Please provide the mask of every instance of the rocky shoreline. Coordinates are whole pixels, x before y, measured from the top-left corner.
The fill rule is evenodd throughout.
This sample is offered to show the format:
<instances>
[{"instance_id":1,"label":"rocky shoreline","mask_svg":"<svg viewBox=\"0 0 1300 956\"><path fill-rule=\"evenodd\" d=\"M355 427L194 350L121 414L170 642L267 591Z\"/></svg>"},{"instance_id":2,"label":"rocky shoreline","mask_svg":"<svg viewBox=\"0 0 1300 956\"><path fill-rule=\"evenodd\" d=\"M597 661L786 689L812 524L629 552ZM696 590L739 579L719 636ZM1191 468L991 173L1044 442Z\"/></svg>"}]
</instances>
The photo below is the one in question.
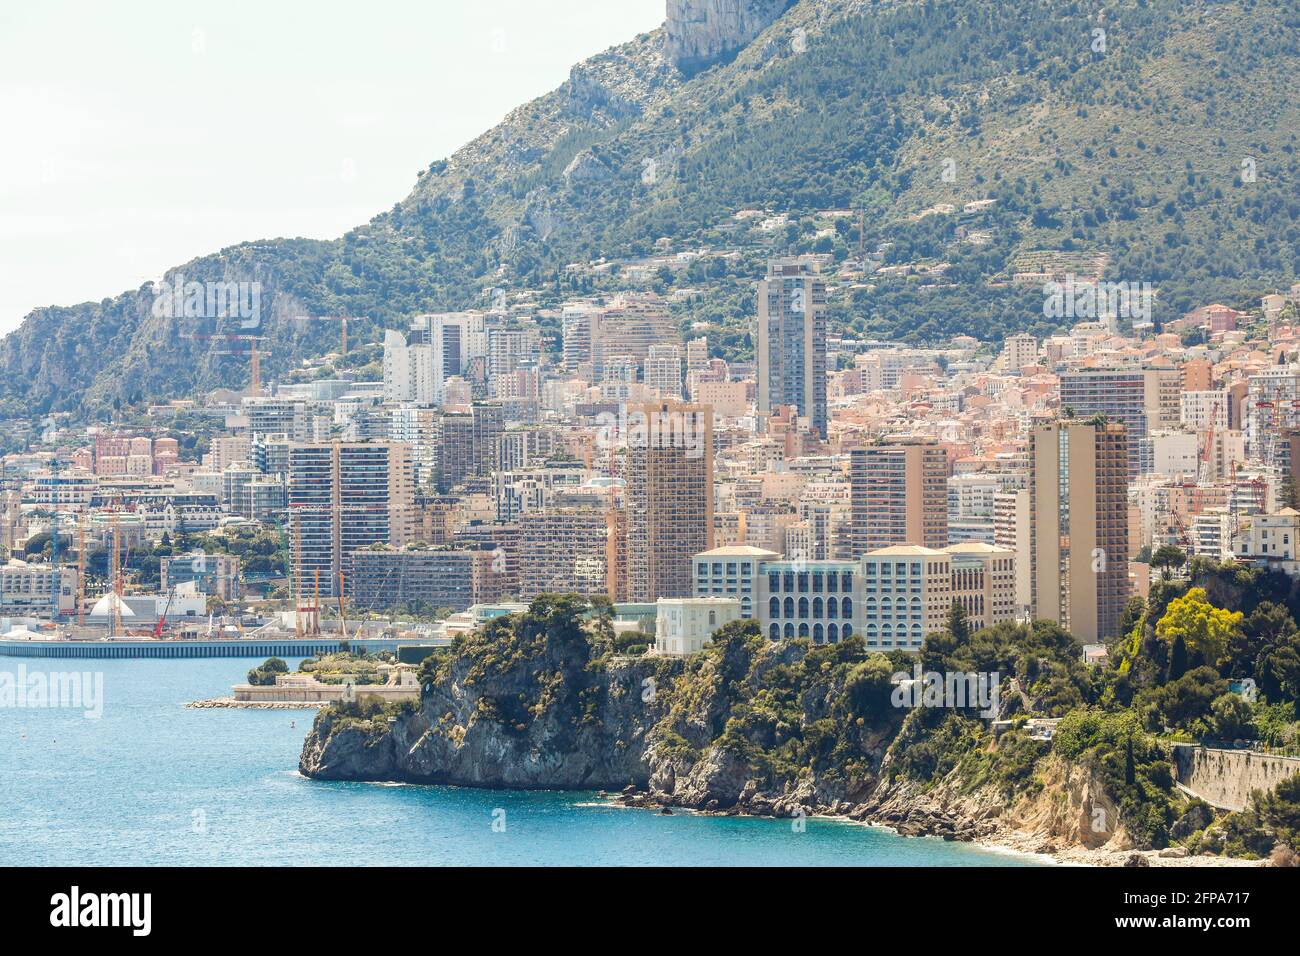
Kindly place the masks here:
<instances>
[{"instance_id":1,"label":"rocky shoreline","mask_svg":"<svg viewBox=\"0 0 1300 956\"><path fill-rule=\"evenodd\" d=\"M995 852L1034 857L1060 865L1120 867L1189 867L1266 866L1267 860L1244 860L1211 855L1191 856L1181 848L1150 850L1062 845L1033 832L1019 830L994 821L999 814L992 814L981 820L957 819L931 813L922 809L907 814L895 811L873 812L867 803L846 809L843 803L836 807L824 807L808 813L809 818L833 820L880 828L911 839L925 837L968 843ZM788 807L780 801L721 808L695 808L681 805L646 790L629 787L616 794L600 791L597 795L617 807L663 813L683 812L711 816L779 818L793 817L802 807Z\"/></svg>"},{"instance_id":2,"label":"rocky shoreline","mask_svg":"<svg viewBox=\"0 0 1300 956\"><path fill-rule=\"evenodd\" d=\"M489 777L482 773L487 762L472 762L477 773L466 773L462 748L452 747L453 757L441 749L447 744L419 715L389 726L376 738L358 727L332 728L317 723L305 742L301 770L306 776L330 779L399 780L414 783L440 783L487 789L593 789L617 806L663 813L684 812L708 815L790 818L799 814L885 828L905 837L928 837L969 843L992 850L1047 858L1059 864L1097 866L1266 866L1266 861L1241 860L1214 855L1189 856L1180 846L1161 850L1137 848L1121 826L1099 834L1090 827L1091 813L1100 806L1117 821L1118 811L1087 768L1055 763L1048 768L1048 784L1041 791L1010 797L986 787L968 793L957 775L927 786L882 775L853 801L819 789L807 779L778 793L766 792L741 768L715 754L686 768L652 750L645 769L620 789L613 779L622 774L607 767L593 774L590 763L575 767L561 760L542 766L509 757L503 748L473 748L476 760L491 754L501 761Z\"/></svg>"}]
</instances>

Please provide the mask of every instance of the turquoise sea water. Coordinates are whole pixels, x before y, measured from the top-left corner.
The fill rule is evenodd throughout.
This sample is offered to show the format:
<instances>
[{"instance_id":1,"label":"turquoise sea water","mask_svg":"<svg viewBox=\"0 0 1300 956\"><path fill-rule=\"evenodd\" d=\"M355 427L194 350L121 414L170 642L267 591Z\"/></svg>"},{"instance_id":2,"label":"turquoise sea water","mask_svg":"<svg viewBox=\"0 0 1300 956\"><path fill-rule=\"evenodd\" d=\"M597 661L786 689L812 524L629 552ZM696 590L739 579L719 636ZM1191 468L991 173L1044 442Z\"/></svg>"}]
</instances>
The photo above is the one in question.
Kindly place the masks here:
<instances>
[{"instance_id":1,"label":"turquoise sea water","mask_svg":"<svg viewBox=\"0 0 1300 956\"><path fill-rule=\"evenodd\" d=\"M255 662L234 660L186 661L21 661L0 656L0 672L96 669L104 675L103 717L87 720L78 709L0 708L0 865L428 865L1025 865L1032 860L933 839L904 839L888 832L840 821L808 819L804 833L794 833L790 821L671 815L606 806L592 793L486 791L445 787L317 782L296 773L299 751L314 711L185 710L188 701L224 695Z\"/></svg>"}]
</instances>

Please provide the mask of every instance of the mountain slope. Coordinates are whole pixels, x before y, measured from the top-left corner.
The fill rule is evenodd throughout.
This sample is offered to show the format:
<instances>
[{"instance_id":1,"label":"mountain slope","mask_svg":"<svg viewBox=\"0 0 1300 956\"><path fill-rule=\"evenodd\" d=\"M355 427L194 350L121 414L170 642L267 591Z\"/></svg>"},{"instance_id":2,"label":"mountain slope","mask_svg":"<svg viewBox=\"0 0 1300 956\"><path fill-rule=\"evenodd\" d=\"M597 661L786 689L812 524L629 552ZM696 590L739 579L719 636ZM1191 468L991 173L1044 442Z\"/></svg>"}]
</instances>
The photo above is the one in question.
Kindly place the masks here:
<instances>
[{"instance_id":1,"label":"mountain slope","mask_svg":"<svg viewBox=\"0 0 1300 956\"><path fill-rule=\"evenodd\" d=\"M841 220L835 237L817 237L816 210L865 209L867 251L880 247L885 265L939 265L933 280L881 278L834 301L832 323L852 332L919 340L962 332L993 340L1022 327L1045 331L1041 290L1006 281L1041 250L1105 262L1108 277L1157 284L1159 319L1214 298L1235 303L1295 280L1300 271L1297 130L1300 126L1300 55L1293 42L1300 14L1288 0L1240 0L1187 6L1173 0L1130 0L1109 4L1055 0L953 0L929 3L804 0L790 7L765 0L670 0L669 25L577 65L562 88L517 109L496 127L422 174L409 197L337 241L278 240L241 244L179 268L187 279L260 281L272 375L335 343L333 326L292 321L296 315L366 315L376 320L368 338L418 312L479 304L491 288L535 288L551 298L588 289L563 275L568 262L645 256L657 238L743 250L739 261L712 274L701 314L740 335L753 307L748 289L765 254L821 248L842 259L858 247L857 227ZM246 365L179 320L154 316L147 287L100 303L37 310L0 345L0 415L71 410L100 415L111 404L246 381ZM771 237L739 229L729 217L748 206L789 214L793 225ZM981 243L961 241L957 227L982 233ZM963 214L964 204L989 199L986 209Z\"/></svg>"}]
</instances>

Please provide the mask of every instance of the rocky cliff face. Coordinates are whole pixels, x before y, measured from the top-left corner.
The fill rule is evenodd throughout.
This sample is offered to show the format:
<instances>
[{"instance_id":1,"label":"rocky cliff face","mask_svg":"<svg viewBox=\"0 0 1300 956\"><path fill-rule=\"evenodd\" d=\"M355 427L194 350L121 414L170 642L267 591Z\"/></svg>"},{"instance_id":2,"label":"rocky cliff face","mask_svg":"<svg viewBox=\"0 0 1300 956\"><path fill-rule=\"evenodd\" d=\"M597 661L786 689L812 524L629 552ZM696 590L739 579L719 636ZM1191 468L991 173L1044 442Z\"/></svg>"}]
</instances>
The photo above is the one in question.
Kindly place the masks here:
<instances>
[{"instance_id":1,"label":"rocky cliff face","mask_svg":"<svg viewBox=\"0 0 1300 956\"><path fill-rule=\"evenodd\" d=\"M870 769L881 762L898 717L888 713L881 727L847 711L856 692L851 663L806 669L807 682L785 688L791 696L783 711L742 716L756 726L741 733L733 720L750 697L763 702L769 685L788 683L790 670L804 672L810 648L793 644L770 645L750 629L738 629L716 654L689 660L618 657L602 652L565 613L535 605L520 620L493 624L465 640L456 653L426 675L421 707L394 719L332 710L322 711L305 742L299 766L304 775L332 779L389 779L486 787L596 789L634 789L652 794L658 803L713 809L742 806L763 813L786 804L822 807L867 793L875 781ZM789 764L781 743L803 722L826 728L833 722L862 769L845 775L836 761L795 749L802 741L788 740ZM791 784L793 772L801 761L812 764L799 789Z\"/></svg>"},{"instance_id":2,"label":"rocky cliff face","mask_svg":"<svg viewBox=\"0 0 1300 956\"><path fill-rule=\"evenodd\" d=\"M793 0L668 0L665 28L667 50L670 58L683 72L693 73L719 62L727 60L776 20L791 4Z\"/></svg>"},{"instance_id":3,"label":"rocky cliff face","mask_svg":"<svg viewBox=\"0 0 1300 956\"><path fill-rule=\"evenodd\" d=\"M573 598L540 599L519 619L500 619L465 639L456 654L425 670L421 707L390 722L382 715L369 718L357 708L322 711L305 743L299 767L305 775L333 779L389 779L486 787L590 789L647 785L651 772L646 757L646 733L664 716L664 700L654 692L660 681L671 680L672 662L644 660L610 661L607 647L592 643L581 618L586 605Z\"/></svg>"},{"instance_id":4,"label":"rocky cliff face","mask_svg":"<svg viewBox=\"0 0 1300 956\"><path fill-rule=\"evenodd\" d=\"M539 684L560 690L554 675L573 672L545 658L525 670L485 681L471 678L472 663L458 662L448 680L432 686L418 711L392 722L355 720L331 711L322 713L305 742L299 769L306 775L325 779L390 780L508 789L614 789L647 787L652 771L646 756L646 734L661 715L654 703L641 701L645 667L615 667L565 693L572 699L584 698L579 712L560 701L538 702L514 712L523 695L535 696Z\"/></svg>"},{"instance_id":5,"label":"rocky cliff face","mask_svg":"<svg viewBox=\"0 0 1300 956\"><path fill-rule=\"evenodd\" d=\"M424 693L419 709L393 716L363 713L358 707L322 710L304 744L299 767L305 775L322 779L395 780L495 788L621 790L630 804L784 816L796 812L894 812L885 766L903 716L889 701L891 665L878 655L867 661L851 648L768 643L748 621L720 631L710 653L685 660L619 657L602 650L568 599L542 599L516 620L493 622L424 674Z\"/></svg>"}]
</instances>

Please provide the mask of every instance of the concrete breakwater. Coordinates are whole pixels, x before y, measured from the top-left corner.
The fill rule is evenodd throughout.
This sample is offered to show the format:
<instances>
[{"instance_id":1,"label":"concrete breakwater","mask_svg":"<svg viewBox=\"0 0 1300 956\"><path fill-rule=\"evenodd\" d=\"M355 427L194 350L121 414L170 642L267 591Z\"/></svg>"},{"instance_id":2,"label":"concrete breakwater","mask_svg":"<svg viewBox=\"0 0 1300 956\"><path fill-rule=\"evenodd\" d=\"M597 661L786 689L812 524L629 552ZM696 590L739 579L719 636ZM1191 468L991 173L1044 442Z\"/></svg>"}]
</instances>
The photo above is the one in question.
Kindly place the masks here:
<instances>
[{"instance_id":1,"label":"concrete breakwater","mask_svg":"<svg viewBox=\"0 0 1300 956\"><path fill-rule=\"evenodd\" d=\"M328 704L324 701L254 701L238 700L233 697L224 697L195 701L185 705L188 709L255 709L278 710L295 710L316 709Z\"/></svg>"},{"instance_id":2,"label":"concrete breakwater","mask_svg":"<svg viewBox=\"0 0 1300 956\"><path fill-rule=\"evenodd\" d=\"M1300 772L1300 757L1288 757L1243 750L1231 750L1208 748L1187 744L1178 744L1172 747L1177 781L1188 791L1219 809L1239 811L1246 807L1252 790L1270 791L1283 780Z\"/></svg>"}]
</instances>

